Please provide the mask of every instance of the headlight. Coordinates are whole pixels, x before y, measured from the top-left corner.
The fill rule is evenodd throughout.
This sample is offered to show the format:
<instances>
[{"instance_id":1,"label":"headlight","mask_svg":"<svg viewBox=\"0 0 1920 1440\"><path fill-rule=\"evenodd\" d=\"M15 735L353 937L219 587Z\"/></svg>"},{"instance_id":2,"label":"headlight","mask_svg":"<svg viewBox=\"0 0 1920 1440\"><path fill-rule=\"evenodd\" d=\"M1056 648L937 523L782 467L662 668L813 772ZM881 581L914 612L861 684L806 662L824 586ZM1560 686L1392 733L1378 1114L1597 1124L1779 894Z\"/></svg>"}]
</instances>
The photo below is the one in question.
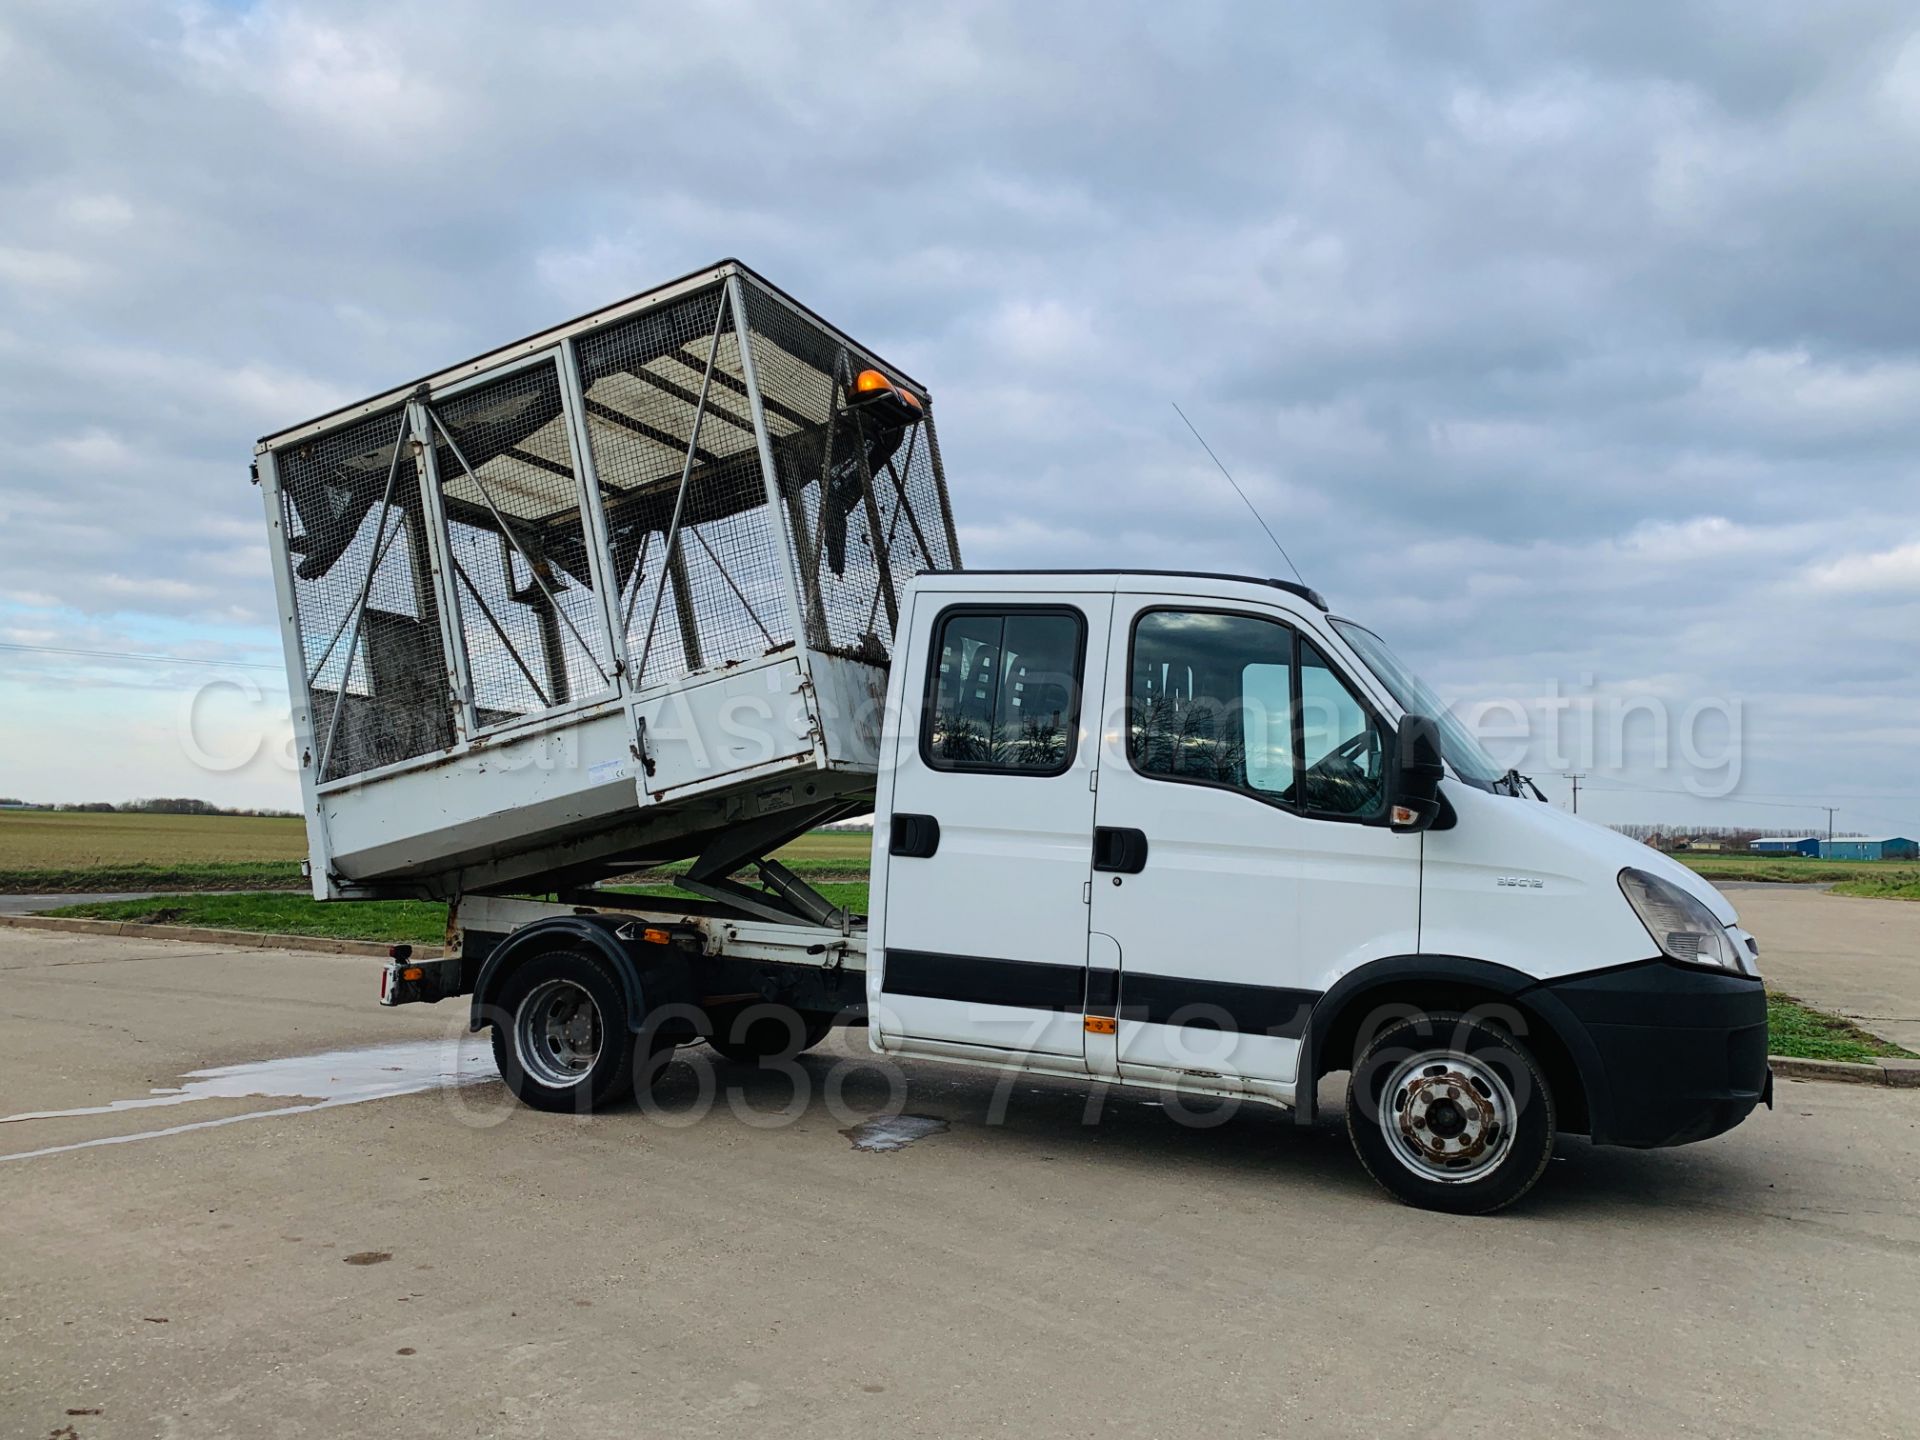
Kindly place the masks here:
<instances>
[{"instance_id":1,"label":"headlight","mask_svg":"<svg viewBox=\"0 0 1920 1440\"><path fill-rule=\"evenodd\" d=\"M1723 969L1735 973L1747 973L1732 937L1703 902L1669 882L1647 872L1630 868L1621 871L1618 881L1623 894L1660 949L1668 957L1679 962Z\"/></svg>"}]
</instances>

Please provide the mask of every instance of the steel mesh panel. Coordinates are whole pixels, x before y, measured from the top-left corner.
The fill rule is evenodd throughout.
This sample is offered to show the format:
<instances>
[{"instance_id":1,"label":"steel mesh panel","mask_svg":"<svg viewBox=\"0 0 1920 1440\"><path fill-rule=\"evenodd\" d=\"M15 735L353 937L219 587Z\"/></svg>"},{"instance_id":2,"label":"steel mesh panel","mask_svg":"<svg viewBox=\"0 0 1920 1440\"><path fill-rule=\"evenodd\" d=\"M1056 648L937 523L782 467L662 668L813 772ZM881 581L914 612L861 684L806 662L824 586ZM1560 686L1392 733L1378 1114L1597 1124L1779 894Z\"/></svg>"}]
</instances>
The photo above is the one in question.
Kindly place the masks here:
<instances>
[{"instance_id":1,"label":"steel mesh panel","mask_svg":"<svg viewBox=\"0 0 1920 1440\"><path fill-rule=\"evenodd\" d=\"M776 471L809 644L825 652L884 663L892 648L888 590L895 607L907 581L923 570L959 568L931 414L911 425L892 425L847 404L847 388L861 369L884 368L873 357L842 340L750 280L744 284L756 370L774 443Z\"/></svg>"},{"instance_id":2,"label":"steel mesh panel","mask_svg":"<svg viewBox=\"0 0 1920 1440\"><path fill-rule=\"evenodd\" d=\"M285 448L275 454L289 554L294 574L293 599L314 727L315 765L332 737L321 781L353 775L449 746L454 740L453 716L416 467L403 433L404 411L398 408ZM398 467L393 466L395 443L402 444Z\"/></svg>"},{"instance_id":3,"label":"steel mesh panel","mask_svg":"<svg viewBox=\"0 0 1920 1440\"><path fill-rule=\"evenodd\" d=\"M567 429L557 367L545 361L430 405L436 425L434 459L453 569L452 582L479 724L484 728L609 691L612 671L605 614L594 588L589 537Z\"/></svg>"},{"instance_id":4,"label":"steel mesh panel","mask_svg":"<svg viewBox=\"0 0 1920 1440\"><path fill-rule=\"evenodd\" d=\"M641 686L665 683L700 670L752 659L792 642L793 637L735 329L723 286L719 285L617 323L578 342L576 349L589 435L619 588L619 621ZM679 532L669 553L668 539L684 472L687 481ZM699 422L691 470L687 458Z\"/></svg>"}]
</instances>

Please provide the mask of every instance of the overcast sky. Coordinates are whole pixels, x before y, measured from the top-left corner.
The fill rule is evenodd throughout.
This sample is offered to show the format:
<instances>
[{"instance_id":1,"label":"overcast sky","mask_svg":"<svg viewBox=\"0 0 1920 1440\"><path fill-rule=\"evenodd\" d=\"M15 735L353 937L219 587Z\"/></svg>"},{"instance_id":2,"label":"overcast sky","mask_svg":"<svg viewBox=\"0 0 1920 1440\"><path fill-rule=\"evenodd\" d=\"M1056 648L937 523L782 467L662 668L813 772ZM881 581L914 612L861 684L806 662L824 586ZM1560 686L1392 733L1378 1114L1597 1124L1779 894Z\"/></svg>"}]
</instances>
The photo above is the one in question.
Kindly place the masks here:
<instances>
[{"instance_id":1,"label":"overcast sky","mask_svg":"<svg viewBox=\"0 0 1920 1440\"><path fill-rule=\"evenodd\" d=\"M259 503L246 471L255 437L720 258L736 254L931 385L967 563L1287 572L1169 405L1185 407L1335 610L1371 623L1561 800L1555 769L1590 769L1580 808L1600 818L1821 826L1916 833L1920 801L1920 21L1910 4L1229 6L760 4L132 4L15 0L0 11L0 643L252 662L230 669L0 650L0 794L63 800L188 792L228 802L298 805L296 781L271 753L233 768L286 709ZM1509 708L1527 706L1535 738L1522 748ZM1668 764L1657 763L1653 710L1668 723ZM1584 708L1599 718L1590 754L1576 732Z\"/></svg>"}]
</instances>

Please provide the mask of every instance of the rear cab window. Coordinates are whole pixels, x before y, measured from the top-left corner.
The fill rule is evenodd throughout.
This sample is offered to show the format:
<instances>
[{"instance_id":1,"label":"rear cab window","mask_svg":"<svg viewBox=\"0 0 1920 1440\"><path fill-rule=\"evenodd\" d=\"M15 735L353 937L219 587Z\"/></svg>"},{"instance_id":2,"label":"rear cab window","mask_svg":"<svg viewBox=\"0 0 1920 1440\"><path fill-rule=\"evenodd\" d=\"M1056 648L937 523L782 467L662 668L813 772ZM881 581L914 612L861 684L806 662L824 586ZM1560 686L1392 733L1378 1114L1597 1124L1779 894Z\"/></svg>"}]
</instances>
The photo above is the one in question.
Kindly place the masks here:
<instances>
[{"instance_id":1,"label":"rear cab window","mask_svg":"<svg viewBox=\"0 0 1920 1440\"><path fill-rule=\"evenodd\" d=\"M1067 607L954 606L942 611L934 623L920 742L923 760L931 768L947 771L1038 776L1057 775L1070 768L1076 751L1087 625L1078 611Z\"/></svg>"}]
</instances>

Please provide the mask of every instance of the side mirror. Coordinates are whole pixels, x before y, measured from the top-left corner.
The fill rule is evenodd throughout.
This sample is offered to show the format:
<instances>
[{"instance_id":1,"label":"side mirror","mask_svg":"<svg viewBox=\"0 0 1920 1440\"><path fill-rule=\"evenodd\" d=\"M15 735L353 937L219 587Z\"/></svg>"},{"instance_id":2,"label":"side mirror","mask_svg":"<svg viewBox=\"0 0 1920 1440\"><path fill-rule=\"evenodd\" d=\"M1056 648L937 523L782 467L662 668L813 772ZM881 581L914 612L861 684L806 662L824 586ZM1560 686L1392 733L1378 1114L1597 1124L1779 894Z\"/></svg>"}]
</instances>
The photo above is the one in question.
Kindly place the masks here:
<instances>
[{"instance_id":1,"label":"side mirror","mask_svg":"<svg viewBox=\"0 0 1920 1440\"><path fill-rule=\"evenodd\" d=\"M1440 813L1439 784L1444 772L1438 727L1432 717L1410 714L1399 719L1388 808L1391 828L1400 832L1419 832L1430 826Z\"/></svg>"}]
</instances>

